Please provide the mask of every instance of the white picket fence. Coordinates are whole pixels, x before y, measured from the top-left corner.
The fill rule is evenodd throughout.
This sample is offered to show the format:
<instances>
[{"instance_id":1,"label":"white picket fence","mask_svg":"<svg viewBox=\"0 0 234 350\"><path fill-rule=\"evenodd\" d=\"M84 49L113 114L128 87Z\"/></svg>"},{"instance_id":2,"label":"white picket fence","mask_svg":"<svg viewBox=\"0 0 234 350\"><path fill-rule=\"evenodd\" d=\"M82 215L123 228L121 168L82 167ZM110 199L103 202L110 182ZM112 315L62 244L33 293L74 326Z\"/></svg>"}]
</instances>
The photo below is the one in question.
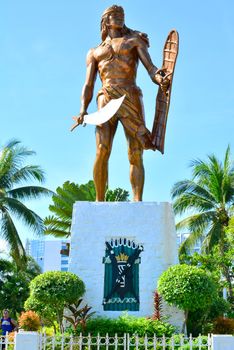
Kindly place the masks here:
<instances>
[{"instance_id":1,"label":"white picket fence","mask_svg":"<svg viewBox=\"0 0 234 350\"><path fill-rule=\"evenodd\" d=\"M146 334L143 338L136 335L132 335L126 334L122 337L117 336L117 333L113 338L107 334L104 336L90 336L92 335L84 336L81 334L77 337L69 336L54 336L50 337L43 334L40 339L40 350L196 350L211 350L211 338L210 334L206 339L200 336L194 339L191 334L190 337L175 335L169 338L164 336L161 338L155 337L148 337Z\"/></svg>"},{"instance_id":2,"label":"white picket fence","mask_svg":"<svg viewBox=\"0 0 234 350\"><path fill-rule=\"evenodd\" d=\"M14 336L6 334L8 335L4 336L1 336L0 334L0 350L4 349L6 350L10 350L14 349L15 340Z\"/></svg>"},{"instance_id":3,"label":"white picket fence","mask_svg":"<svg viewBox=\"0 0 234 350\"><path fill-rule=\"evenodd\" d=\"M124 336L120 337L116 335L112 337L107 334L104 336L90 336L92 335L84 336L81 334L77 337L62 335L47 336L44 334L39 334L36 332L25 332L21 333L17 333L15 338L12 334L5 336L0 336L0 350L234 350L234 337L231 335L209 335L205 337L200 336L195 338L190 335L188 338L181 335L174 335L169 338L164 336L160 338L155 336L151 337L147 336L141 337L137 335L133 335L125 334Z\"/></svg>"}]
</instances>

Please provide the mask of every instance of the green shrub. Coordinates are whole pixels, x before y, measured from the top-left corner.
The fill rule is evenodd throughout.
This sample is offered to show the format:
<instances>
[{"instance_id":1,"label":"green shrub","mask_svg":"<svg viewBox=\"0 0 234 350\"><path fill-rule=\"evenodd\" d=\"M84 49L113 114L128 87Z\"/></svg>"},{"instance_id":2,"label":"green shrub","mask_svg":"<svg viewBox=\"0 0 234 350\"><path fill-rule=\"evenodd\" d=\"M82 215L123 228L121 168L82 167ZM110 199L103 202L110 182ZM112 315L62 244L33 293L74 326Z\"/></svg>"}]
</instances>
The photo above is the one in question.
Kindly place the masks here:
<instances>
[{"instance_id":1,"label":"green shrub","mask_svg":"<svg viewBox=\"0 0 234 350\"><path fill-rule=\"evenodd\" d=\"M48 317L52 322L56 320L59 322L60 330L63 331L63 326L62 322L63 316L63 311L67 304L72 304L85 293L85 286L82 280L76 275L70 272L54 271L49 271L39 275L30 282L30 293L29 300L27 300L25 306L28 307L30 306L41 315L43 319L48 320Z\"/></svg>"},{"instance_id":2,"label":"green shrub","mask_svg":"<svg viewBox=\"0 0 234 350\"><path fill-rule=\"evenodd\" d=\"M175 331L175 327L167 323L160 320L155 320L149 319L142 317L134 317L125 314L115 319L112 319L103 317L99 317L90 319L87 322L86 330L85 334L91 333L94 336L98 334L103 335L107 334L113 337L116 333L120 336L123 336L124 333L134 334L138 334L139 336L143 336L146 334L152 337L154 333L158 337L162 337L164 333L169 338ZM77 333L78 335L81 331L80 325L77 329L76 335Z\"/></svg>"},{"instance_id":3,"label":"green shrub","mask_svg":"<svg viewBox=\"0 0 234 350\"><path fill-rule=\"evenodd\" d=\"M184 339L184 345L180 346L181 338L183 335L179 334L173 336L173 347L172 344L172 340L170 339L167 340L167 344L166 349L169 350L173 349L178 350L190 350L190 340L188 339ZM194 338L192 343L193 347L193 350L207 350L207 336L202 336L200 337ZM163 350L163 346L159 347L160 350ZM202 344L201 347L199 347L201 343ZM200 338L201 340L198 339Z\"/></svg>"},{"instance_id":4,"label":"green shrub","mask_svg":"<svg viewBox=\"0 0 234 350\"><path fill-rule=\"evenodd\" d=\"M218 334L234 334L234 319L221 317L219 317L215 320L214 325L213 333Z\"/></svg>"},{"instance_id":5,"label":"green shrub","mask_svg":"<svg viewBox=\"0 0 234 350\"><path fill-rule=\"evenodd\" d=\"M230 308L231 307L229 303L221 297L217 296L212 303L209 308L205 309L207 310L202 309L198 309L194 311L190 311L189 313L187 327L188 334L193 334L193 336L197 336L200 334L205 334L212 333L213 331L213 326L214 320L226 313L229 312Z\"/></svg>"}]
</instances>

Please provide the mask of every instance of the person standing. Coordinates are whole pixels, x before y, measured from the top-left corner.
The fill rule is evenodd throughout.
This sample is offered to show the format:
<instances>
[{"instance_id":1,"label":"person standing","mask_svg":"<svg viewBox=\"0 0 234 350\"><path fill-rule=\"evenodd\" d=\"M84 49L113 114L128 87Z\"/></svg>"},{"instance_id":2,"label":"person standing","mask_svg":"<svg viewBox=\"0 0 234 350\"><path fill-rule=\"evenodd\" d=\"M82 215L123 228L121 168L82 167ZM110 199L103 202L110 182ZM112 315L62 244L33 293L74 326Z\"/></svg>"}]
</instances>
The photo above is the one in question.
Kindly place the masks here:
<instances>
[{"instance_id":1,"label":"person standing","mask_svg":"<svg viewBox=\"0 0 234 350\"><path fill-rule=\"evenodd\" d=\"M10 317L9 312L6 308L4 311L3 309L3 316L1 319L0 323L0 327L2 332L2 336L6 337L6 334L18 329L18 326L15 320L14 320ZM2 343L2 350L5 349L5 338L3 338Z\"/></svg>"}]
</instances>

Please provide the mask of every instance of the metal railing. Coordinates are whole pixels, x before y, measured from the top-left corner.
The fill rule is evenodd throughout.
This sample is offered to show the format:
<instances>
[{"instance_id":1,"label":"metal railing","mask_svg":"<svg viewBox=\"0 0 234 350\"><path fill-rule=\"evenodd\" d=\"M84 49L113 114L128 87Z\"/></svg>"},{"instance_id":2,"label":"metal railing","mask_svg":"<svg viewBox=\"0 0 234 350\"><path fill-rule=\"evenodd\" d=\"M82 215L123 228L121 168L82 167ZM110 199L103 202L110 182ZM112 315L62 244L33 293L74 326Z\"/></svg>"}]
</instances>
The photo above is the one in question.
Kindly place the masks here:
<instances>
[{"instance_id":1,"label":"metal railing","mask_svg":"<svg viewBox=\"0 0 234 350\"><path fill-rule=\"evenodd\" d=\"M188 338L181 335L174 335L170 338L164 336L160 338L155 336L151 337L146 335L143 337L136 335L123 334L125 335L120 337L116 334L115 336L110 336L107 334L104 336L90 336L92 335L84 336L81 334L78 336L65 336L67 335L59 336L46 336L45 334L40 336L40 350L211 350L211 337L209 334L207 337L201 336L195 338L190 335Z\"/></svg>"}]
</instances>

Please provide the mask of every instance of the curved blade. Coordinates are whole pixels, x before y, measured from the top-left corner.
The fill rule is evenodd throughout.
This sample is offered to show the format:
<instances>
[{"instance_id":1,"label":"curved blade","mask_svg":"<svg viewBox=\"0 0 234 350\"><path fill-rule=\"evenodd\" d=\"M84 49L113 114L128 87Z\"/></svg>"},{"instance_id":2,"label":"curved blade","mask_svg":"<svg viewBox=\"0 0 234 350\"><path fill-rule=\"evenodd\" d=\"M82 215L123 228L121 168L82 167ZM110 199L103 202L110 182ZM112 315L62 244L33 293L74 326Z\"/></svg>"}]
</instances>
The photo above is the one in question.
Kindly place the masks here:
<instances>
[{"instance_id":1,"label":"curved blade","mask_svg":"<svg viewBox=\"0 0 234 350\"><path fill-rule=\"evenodd\" d=\"M84 122L85 124L98 125L102 124L106 122L113 117L120 107L125 97L125 95L123 95L123 96L117 99L113 99L108 102L105 106L96 112L89 114L84 116Z\"/></svg>"}]
</instances>

